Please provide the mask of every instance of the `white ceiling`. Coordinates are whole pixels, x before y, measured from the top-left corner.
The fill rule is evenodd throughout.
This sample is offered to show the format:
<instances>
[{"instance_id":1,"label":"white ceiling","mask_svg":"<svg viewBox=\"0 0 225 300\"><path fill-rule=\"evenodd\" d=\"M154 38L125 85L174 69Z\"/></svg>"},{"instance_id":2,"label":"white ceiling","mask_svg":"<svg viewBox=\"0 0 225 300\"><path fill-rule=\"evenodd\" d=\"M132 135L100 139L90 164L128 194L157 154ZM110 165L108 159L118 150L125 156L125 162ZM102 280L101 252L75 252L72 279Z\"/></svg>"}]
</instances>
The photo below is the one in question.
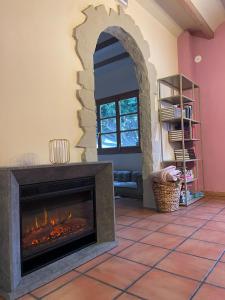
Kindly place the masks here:
<instances>
[{"instance_id":1,"label":"white ceiling","mask_svg":"<svg viewBox=\"0 0 225 300\"><path fill-rule=\"evenodd\" d=\"M185 29L181 25L181 19L180 21L181 16L176 14L175 12L172 14L165 10L165 7L169 7L171 3L172 11L176 5L176 0L161 0L160 1L154 0L137 0L137 2L159 21L172 33L177 36ZM201 27L201 22L203 22L205 22L205 28L207 25L209 29L213 33L219 25L225 21L225 0L181 0L182 2L192 3L199 13L203 19L202 21L198 19L197 22L200 22L196 26L196 23L192 22L193 28L189 28L190 30L195 29L199 26ZM190 18L194 16L190 15ZM162 6L163 1L165 2ZM185 16L188 17L188 15Z\"/></svg>"},{"instance_id":2,"label":"white ceiling","mask_svg":"<svg viewBox=\"0 0 225 300\"><path fill-rule=\"evenodd\" d=\"M218 26L225 21L225 0L191 0L192 2L201 14L213 31L215 31Z\"/></svg>"}]
</instances>

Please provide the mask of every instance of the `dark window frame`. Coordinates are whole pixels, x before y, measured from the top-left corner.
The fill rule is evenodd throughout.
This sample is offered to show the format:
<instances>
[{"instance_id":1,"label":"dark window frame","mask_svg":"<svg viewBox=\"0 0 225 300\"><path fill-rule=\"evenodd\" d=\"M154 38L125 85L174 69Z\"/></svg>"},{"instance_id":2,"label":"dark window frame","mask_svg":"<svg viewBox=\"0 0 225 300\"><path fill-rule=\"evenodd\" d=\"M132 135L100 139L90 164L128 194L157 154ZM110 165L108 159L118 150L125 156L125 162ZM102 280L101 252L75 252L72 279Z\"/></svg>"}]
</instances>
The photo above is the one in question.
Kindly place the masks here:
<instances>
[{"instance_id":1,"label":"dark window frame","mask_svg":"<svg viewBox=\"0 0 225 300\"><path fill-rule=\"evenodd\" d=\"M115 154L130 153L138 153L142 152L141 149L141 145L140 122L140 118L139 95L139 90L136 90L124 93L115 95L109 97L96 100L97 118L98 145L98 149L97 150L99 155ZM116 133L117 139L117 147L113 148L102 148L101 145L101 135L104 134L108 134L106 133L102 133L101 130L101 120L108 119L111 117L104 118L100 118L100 106L104 104L110 103L111 102L115 102L116 113L117 114L111 118L116 118L116 132L109 132L112 133ZM139 146L133 146L125 147L121 146L121 131L123 134L123 132L135 131L135 129L129 130L121 130L120 127L120 117L122 116L126 116L129 115L137 115L138 121L138 129L137 127L139 142ZM137 112L120 115L119 108L119 101L128 99L136 96L137 100Z\"/></svg>"}]
</instances>

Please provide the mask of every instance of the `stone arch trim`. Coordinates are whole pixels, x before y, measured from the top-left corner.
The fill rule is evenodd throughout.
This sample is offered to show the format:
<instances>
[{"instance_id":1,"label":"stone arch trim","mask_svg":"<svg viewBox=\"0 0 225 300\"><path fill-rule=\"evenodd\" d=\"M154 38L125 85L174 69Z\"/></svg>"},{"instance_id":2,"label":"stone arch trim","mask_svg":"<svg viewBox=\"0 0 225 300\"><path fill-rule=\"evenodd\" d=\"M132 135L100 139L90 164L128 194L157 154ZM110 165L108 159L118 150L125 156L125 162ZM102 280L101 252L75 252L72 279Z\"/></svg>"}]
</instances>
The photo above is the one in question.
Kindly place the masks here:
<instances>
[{"instance_id":1,"label":"stone arch trim","mask_svg":"<svg viewBox=\"0 0 225 300\"><path fill-rule=\"evenodd\" d=\"M82 157L83 161L97 161L96 138L96 117L94 91L94 83L93 56L98 38L103 31L109 33L119 39L134 61L136 68L136 73L139 84L140 96L141 142L141 146L143 154L143 166L144 192L144 205L149 207L147 199L151 193L150 180L150 174L160 166L160 149L158 111L156 103L156 96L157 92L156 81L156 71L153 64L149 62L150 56L149 44L145 41L139 28L131 17L124 12L123 8L119 6L117 11L110 9L109 13L105 10L104 4L96 7L90 6L82 12L86 17L85 21L74 29L74 37L76 41L76 52L80 59L83 67L83 71L78 72L78 84L82 87L77 92L78 99L82 105L82 109L78 113L80 127L82 128L83 134L77 146L84 149Z\"/></svg>"}]
</instances>

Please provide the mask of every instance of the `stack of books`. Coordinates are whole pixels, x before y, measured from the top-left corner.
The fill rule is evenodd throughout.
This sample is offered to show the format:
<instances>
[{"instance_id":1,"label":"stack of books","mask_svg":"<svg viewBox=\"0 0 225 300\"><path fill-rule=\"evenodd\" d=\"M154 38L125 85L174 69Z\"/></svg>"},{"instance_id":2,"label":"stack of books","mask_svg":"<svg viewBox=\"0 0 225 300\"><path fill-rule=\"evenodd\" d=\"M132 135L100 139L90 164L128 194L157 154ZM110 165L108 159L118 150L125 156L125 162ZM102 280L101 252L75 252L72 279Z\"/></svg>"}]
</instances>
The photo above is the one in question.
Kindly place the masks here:
<instances>
[{"instance_id":1,"label":"stack of books","mask_svg":"<svg viewBox=\"0 0 225 300\"><path fill-rule=\"evenodd\" d=\"M179 118L181 118L181 114L182 112L181 108L175 106L171 106L171 107L162 108L161 111L161 119L162 121L170 119Z\"/></svg>"},{"instance_id":2,"label":"stack of books","mask_svg":"<svg viewBox=\"0 0 225 300\"><path fill-rule=\"evenodd\" d=\"M183 158L185 160L194 159L196 158L195 154L194 149L184 149L184 157L183 154L183 149L175 149L174 151L175 155L175 159L177 160L181 160L182 162Z\"/></svg>"},{"instance_id":3,"label":"stack of books","mask_svg":"<svg viewBox=\"0 0 225 300\"><path fill-rule=\"evenodd\" d=\"M185 108L185 117L191 119L192 119L192 106L191 105L187 105Z\"/></svg>"},{"instance_id":4,"label":"stack of books","mask_svg":"<svg viewBox=\"0 0 225 300\"><path fill-rule=\"evenodd\" d=\"M186 182L192 182L194 179L194 174L192 169L186 169L185 172L182 170L181 171L182 173L180 177L182 180L186 179Z\"/></svg>"},{"instance_id":5,"label":"stack of books","mask_svg":"<svg viewBox=\"0 0 225 300\"><path fill-rule=\"evenodd\" d=\"M176 141L182 141L182 135L183 137L182 130L173 130L168 132L169 137L169 141L173 142ZM184 132L184 139L189 139L190 137L190 131L187 129L185 129Z\"/></svg>"}]
</instances>

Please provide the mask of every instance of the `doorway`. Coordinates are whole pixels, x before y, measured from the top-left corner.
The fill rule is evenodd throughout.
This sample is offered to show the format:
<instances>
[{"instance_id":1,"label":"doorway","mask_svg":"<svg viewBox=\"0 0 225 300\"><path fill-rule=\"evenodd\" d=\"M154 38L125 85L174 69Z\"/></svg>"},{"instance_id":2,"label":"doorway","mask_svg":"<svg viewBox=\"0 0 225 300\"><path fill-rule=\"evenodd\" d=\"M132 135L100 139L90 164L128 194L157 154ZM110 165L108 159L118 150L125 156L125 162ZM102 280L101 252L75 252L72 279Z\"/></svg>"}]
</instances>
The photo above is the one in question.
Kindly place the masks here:
<instances>
[{"instance_id":1,"label":"doorway","mask_svg":"<svg viewBox=\"0 0 225 300\"><path fill-rule=\"evenodd\" d=\"M140 108L139 85L136 73L135 63L120 41L109 33L102 31L98 39L94 55L95 98L96 104L97 124L96 139L97 153L99 161L112 161L114 168L114 187L117 205L125 206L136 206L141 207L143 204L143 183L142 174L143 154L141 149Z\"/></svg>"}]
</instances>

